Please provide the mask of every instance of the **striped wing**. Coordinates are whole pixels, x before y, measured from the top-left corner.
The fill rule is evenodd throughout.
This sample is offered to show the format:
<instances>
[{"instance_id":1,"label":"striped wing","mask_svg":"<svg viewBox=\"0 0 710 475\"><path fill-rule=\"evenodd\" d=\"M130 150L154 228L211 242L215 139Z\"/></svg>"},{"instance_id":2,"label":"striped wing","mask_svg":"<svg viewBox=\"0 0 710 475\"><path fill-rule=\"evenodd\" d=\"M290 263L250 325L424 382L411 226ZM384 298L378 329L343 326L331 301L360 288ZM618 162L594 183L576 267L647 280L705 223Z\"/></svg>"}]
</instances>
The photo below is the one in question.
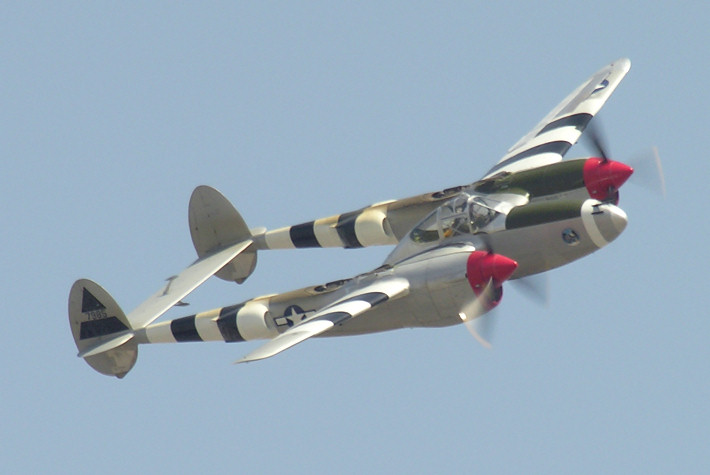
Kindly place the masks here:
<instances>
[{"instance_id":1,"label":"striped wing","mask_svg":"<svg viewBox=\"0 0 710 475\"><path fill-rule=\"evenodd\" d=\"M431 193L376 204L358 210L264 232L253 237L258 249L283 249L325 247L357 248L378 245L392 245L398 243L424 216L466 188L466 184ZM630 68L630 60L620 59L600 70L575 90L526 135L513 145L501 159L483 178L488 178L503 172L515 172L534 168L561 161L564 155L579 138L589 122L598 112L611 95Z\"/></svg>"},{"instance_id":2,"label":"striped wing","mask_svg":"<svg viewBox=\"0 0 710 475\"><path fill-rule=\"evenodd\" d=\"M317 312L308 319L286 331L250 353L235 363L242 363L264 359L275 355L309 338L325 332L337 325L341 324L366 312L372 308L389 300L403 296L408 292L409 284L406 279L397 278L382 280L356 290Z\"/></svg>"},{"instance_id":3,"label":"striped wing","mask_svg":"<svg viewBox=\"0 0 710 475\"><path fill-rule=\"evenodd\" d=\"M572 145L576 143L589 122L599 111L629 70L630 60L622 58L601 69L576 89L556 107L526 135L513 145L495 166L488 172L484 178L503 172L514 172L539 167L560 161Z\"/></svg>"}]
</instances>

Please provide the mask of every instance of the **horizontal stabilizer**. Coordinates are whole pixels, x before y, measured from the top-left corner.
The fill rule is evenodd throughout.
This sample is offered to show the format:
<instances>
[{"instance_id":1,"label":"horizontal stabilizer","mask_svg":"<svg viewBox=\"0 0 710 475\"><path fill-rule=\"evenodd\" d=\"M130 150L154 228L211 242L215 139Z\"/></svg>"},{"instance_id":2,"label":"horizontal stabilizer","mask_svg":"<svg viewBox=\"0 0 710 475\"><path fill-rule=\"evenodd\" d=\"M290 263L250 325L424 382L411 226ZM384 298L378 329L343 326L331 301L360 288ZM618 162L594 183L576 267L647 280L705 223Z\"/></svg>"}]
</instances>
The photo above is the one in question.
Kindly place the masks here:
<instances>
[{"instance_id":1,"label":"horizontal stabilizer","mask_svg":"<svg viewBox=\"0 0 710 475\"><path fill-rule=\"evenodd\" d=\"M133 333L125 333L106 341L104 341L92 347L90 347L82 351L78 355L78 357L84 358L100 354L118 347L122 345L134 337Z\"/></svg>"},{"instance_id":2,"label":"horizontal stabilizer","mask_svg":"<svg viewBox=\"0 0 710 475\"><path fill-rule=\"evenodd\" d=\"M380 281L356 290L346 295L334 303L320 310L302 323L291 328L250 353L234 363L241 363L259 360L273 356L309 338L325 332L332 328L368 311L373 307L389 300L405 295L409 288L409 282L405 279L398 278Z\"/></svg>"},{"instance_id":3,"label":"horizontal stabilizer","mask_svg":"<svg viewBox=\"0 0 710 475\"><path fill-rule=\"evenodd\" d=\"M127 315L127 318L133 329L144 328L180 301L187 295L204 282L252 244L252 240L248 239L197 260L178 275L170 278L165 286Z\"/></svg>"}]
</instances>

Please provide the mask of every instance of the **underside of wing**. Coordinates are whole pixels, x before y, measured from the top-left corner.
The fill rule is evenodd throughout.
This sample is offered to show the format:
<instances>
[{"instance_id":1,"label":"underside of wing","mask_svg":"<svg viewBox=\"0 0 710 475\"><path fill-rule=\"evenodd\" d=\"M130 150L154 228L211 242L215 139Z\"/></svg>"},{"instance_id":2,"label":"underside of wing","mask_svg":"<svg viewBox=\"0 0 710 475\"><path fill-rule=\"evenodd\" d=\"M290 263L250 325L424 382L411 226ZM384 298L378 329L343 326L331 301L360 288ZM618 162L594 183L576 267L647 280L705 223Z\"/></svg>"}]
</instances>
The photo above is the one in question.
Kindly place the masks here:
<instances>
[{"instance_id":1,"label":"underside of wing","mask_svg":"<svg viewBox=\"0 0 710 475\"><path fill-rule=\"evenodd\" d=\"M514 172L539 167L560 161L572 145L576 143L589 122L599 111L629 70L630 60L622 58L601 69L576 89L556 107L526 135L516 142L493 168L483 178L487 178L502 172Z\"/></svg>"},{"instance_id":2,"label":"underside of wing","mask_svg":"<svg viewBox=\"0 0 710 475\"><path fill-rule=\"evenodd\" d=\"M236 362L241 363L264 359L275 355L309 338L325 332L337 325L341 324L366 312L372 308L389 300L403 296L408 292L409 284L407 280L398 278L382 280L355 290L329 305L321 309L309 318L269 341Z\"/></svg>"},{"instance_id":3,"label":"underside of wing","mask_svg":"<svg viewBox=\"0 0 710 475\"><path fill-rule=\"evenodd\" d=\"M211 276L216 273L238 255L252 244L251 238L200 258L179 274L168 279L166 285L127 315L128 320L134 329L145 327L179 302L187 295L204 282Z\"/></svg>"}]
</instances>

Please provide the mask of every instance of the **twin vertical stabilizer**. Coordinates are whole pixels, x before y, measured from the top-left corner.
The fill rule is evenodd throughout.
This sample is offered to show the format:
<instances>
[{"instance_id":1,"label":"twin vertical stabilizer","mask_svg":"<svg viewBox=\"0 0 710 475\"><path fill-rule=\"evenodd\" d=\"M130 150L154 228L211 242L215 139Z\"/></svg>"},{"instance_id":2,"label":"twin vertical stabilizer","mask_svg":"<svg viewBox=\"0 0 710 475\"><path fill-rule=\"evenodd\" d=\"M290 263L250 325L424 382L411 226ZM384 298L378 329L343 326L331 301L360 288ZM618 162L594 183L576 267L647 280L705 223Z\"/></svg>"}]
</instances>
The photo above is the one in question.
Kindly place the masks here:
<instances>
[{"instance_id":1,"label":"twin vertical stabilizer","mask_svg":"<svg viewBox=\"0 0 710 475\"><path fill-rule=\"evenodd\" d=\"M252 273L256 263L256 252L250 232L241 216L219 192L208 187L197 187L190 202L189 215L190 230L199 259L178 274L167 279L165 285L126 316L108 292L96 283L86 279L77 280L70 291L68 311L70 324L80 357L84 358L88 364L101 373L122 378L133 366L137 358L137 344L134 338L135 332L146 327L214 274L224 279L242 282Z\"/></svg>"}]
</instances>

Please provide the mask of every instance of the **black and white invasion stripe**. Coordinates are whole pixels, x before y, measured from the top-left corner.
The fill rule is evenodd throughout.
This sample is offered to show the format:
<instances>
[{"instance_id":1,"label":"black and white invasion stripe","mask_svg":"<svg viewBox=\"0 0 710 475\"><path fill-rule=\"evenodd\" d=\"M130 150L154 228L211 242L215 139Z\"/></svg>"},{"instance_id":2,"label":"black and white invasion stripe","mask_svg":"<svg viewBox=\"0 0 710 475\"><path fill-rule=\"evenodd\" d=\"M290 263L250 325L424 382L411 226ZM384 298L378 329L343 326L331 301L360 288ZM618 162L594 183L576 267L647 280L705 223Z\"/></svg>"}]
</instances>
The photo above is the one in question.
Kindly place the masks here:
<instances>
[{"instance_id":1,"label":"black and white invasion stripe","mask_svg":"<svg viewBox=\"0 0 710 475\"><path fill-rule=\"evenodd\" d=\"M584 82L559 104L537 125L526 135L510 148L508 152L483 178L487 178L502 171L514 172L546 165L559 161L569 149L579 138L592 117L598 113L631 67L628 59L622 58L602 68Z\"/></svg>"},{"instance_id":2,"label":"black and white invasion stripe","mask_svg":"<svg viewBox=\"0 0 710 475\"><path fill-rule=\"evenodd\" d=\"M268 231L261 235L254 237L260 248L271 249L318 248L328 247L355 248L376 245L390 245L399 242L387 225L386 206L379 204L355 211Z\"/></svg>"},{"instance_id":3,"label":"black and white invasion stripe","mask_svg":"<svg viewBox=\"0 0 710 475\"><path fill-rule=\"evenodd\" d=\"M152 324L145 328L145 339L150 343L196 342L209 341L239 342L248 340L270 338L279 333L267 327L264 317L269 309L261 302L250 301L240 304L216 309L201 313L163 322Z\"/></svg>"},{"instance_id":4,"label":"black and white invasion stripe","mask_svg":"<svg viewBox=\"0 0 710 475\"><path fill-rule=\"evenodd\" d=\"M577 113L569 116L562 117L552 121L544 126L522 149L518 148L506 156L488 172L487 176L495 173L519 161L540 155L553 154L563 157L577 140L593 116L587 113ZM541 144L540 138L544 139Z\"/></svg>"}]
</instances>

